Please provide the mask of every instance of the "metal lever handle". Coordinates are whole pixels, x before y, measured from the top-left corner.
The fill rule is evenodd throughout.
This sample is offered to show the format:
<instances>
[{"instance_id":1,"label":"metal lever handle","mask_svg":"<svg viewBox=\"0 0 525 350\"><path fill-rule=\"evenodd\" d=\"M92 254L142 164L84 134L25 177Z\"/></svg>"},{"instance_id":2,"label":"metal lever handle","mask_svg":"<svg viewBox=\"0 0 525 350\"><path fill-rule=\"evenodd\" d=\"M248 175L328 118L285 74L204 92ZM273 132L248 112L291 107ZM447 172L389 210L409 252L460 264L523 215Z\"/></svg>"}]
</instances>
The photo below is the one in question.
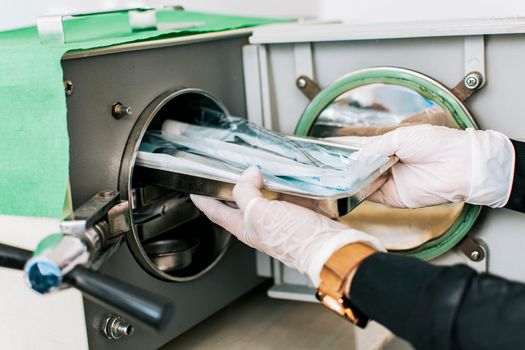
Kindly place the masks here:
<instances>
[{"instance_id":1,"label":"metal lever handle","mask_svg":"<svg viewBox=\"0 0 525 350\"><path fill-rule=\"evenodd\" d=\"M13 269L22 270L26 262L31 258L32 254L31 252L27 250L6 245L0 243L0 266L9 268Z\"/></svg>"},{"instance_id":2,"label":"metal lever handle","mask_svg":"<svg viewBox=\"0 0 525 350\"><path fill-rule=\"evenodd\" d=\"M84 296L105 307L113 307L124 313L136 318L153 327L159 329L170 319L173 312L173 305L166 299L143 289L133 286L121 281L93 271L81 266L77 266L69 273L64 278L65 282L82 292Z\"/></svg>"},{"instance_id":3,"label":"metal lever handle","mask_svg":"<svg viewBox=\"0 0 525 350\"><path fill-rule=\"evenodd\" d=\"M77 266L63 277L65 282L82 292L84 296L104 306L113 307L135 318L156 329L160 329L170 319L173 312L173 306L170 301L165 298L116 279L88 269L82 266ZM26 262L31 258L32 254L30 251L2 244L0 244L0 266L15 269L22 270Z\"/></svg>"}]
</instances>

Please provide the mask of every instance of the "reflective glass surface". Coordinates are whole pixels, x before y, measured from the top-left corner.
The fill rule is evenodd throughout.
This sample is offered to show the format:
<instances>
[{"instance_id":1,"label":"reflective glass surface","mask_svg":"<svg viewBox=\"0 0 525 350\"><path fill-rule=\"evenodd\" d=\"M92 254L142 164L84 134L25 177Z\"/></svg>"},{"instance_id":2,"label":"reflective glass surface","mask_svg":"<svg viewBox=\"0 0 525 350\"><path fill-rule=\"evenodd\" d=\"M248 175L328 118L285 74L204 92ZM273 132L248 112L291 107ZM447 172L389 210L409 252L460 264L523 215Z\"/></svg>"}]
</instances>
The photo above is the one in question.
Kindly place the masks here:
<instances>
[{"instance_id":1,"label":"reflective glass surface","mask_svg":"<svg viewBox=\"0 0 525 350\"><path fill-rule=\"evenodd\" d=\"M353 89L339 96L325 109L320 114L312 130L311 135L319 137L344 136L370 136L383 134L398 127L417 124L432 124L452 127L456 124L450 120L449 114L434 102L422 96L417 92L402 86L382 84L370 84Z\"/></svg>"},{"instance_id":2,"label":"reflective glass surface","mask_svg":"<svg viewBox=\"0 0 525 350\"><path fill-rule=\"evenodd\" d=\"M320 113L310 133L311 136L322 137L359 136L363 137L380 135L399 127L421 124L431 124L452 127L457 125L446 111L435 102L428 99L415 91L403 86L376 83L359 87L348 91L338 97ZM380 239L387 249L400 251L414 249L433 239L440 237L455 223L465 204L460 203L417 209L394 209L381 204L365 201L355 210L340 219L345 224L373 235ZM366 139L359 138L355 145L366 143Z\"/></svg>"}]
</instances>

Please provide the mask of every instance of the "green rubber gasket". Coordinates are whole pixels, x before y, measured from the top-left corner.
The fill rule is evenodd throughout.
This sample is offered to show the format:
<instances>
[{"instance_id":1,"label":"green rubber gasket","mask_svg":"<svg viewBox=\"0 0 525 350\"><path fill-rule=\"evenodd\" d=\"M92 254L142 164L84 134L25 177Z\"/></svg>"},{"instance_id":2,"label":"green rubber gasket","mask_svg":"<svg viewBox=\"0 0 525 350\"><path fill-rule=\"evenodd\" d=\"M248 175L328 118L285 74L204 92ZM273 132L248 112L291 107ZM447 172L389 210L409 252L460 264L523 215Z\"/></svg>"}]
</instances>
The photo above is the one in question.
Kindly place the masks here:
<instances>
[{"instance_id":1,"label":"green rubber gasket","mask_svg":"<svg viewBox=\"0 0 525 350\"><path fill-rule=\"evenodd\" d=\"M424 97L432 101L448 112L457 127L462 129L478 127L467 109L450 90L438 82L418 72L396 67L378 67L356 71L344 76L337 80L317 94L304 111L295 130L295 134L301 136L308 136L320 113L338 97L348 91L365 85L376 84L387 84L401 86L414 90ZM414 249L392 252L397 254L415 257L426 260L440 256L452 248L463 239L473 226L481 210L481 206L465 204L463 210L452 226L441 236L431 240Z\"/></svg>"}]
</instances>

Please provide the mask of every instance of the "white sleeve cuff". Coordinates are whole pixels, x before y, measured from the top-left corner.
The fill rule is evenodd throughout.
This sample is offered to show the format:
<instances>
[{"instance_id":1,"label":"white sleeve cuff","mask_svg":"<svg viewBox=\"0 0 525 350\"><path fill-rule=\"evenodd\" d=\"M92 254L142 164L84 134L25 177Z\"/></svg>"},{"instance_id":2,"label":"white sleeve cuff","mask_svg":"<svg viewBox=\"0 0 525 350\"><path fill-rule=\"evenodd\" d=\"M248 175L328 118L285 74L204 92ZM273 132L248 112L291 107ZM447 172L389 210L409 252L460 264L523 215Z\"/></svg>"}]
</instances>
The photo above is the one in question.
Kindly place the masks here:
<instances>
[{"instance_id":1,"label":"white sleeve cuff","mask_svg":"<svg viewBox=\"0 0 525 350\"><path fill-rule=\"evenodd\" d=\"M323 266L333 253L347 244L359 242L370 246L380 251L386 251L380 241L374 237L357 230L349 229L340 232L329 239L321 243L318 248L318 252L313 257L309 264L308 268L306 272L309 277L312 281L315 287L318 287L320 283L320 273Z\"/></svg>"},{"instance_id":2,"label":"white sleeve cuff","mask_svg":"<svg viewBox=\"0 0 525 350\"><path fill-rule=\"evenodd\" d=\"M484 205L495 208L499 208L505 206L509 199L512 187L514 171L515 155L514 148L510 140L506 136L499 132L490 130L484 131L480 131L472 129L466 129L471 137L472 161L471 184L469 193L466 202L471 204Z\"/></svg>"}]
</instances>

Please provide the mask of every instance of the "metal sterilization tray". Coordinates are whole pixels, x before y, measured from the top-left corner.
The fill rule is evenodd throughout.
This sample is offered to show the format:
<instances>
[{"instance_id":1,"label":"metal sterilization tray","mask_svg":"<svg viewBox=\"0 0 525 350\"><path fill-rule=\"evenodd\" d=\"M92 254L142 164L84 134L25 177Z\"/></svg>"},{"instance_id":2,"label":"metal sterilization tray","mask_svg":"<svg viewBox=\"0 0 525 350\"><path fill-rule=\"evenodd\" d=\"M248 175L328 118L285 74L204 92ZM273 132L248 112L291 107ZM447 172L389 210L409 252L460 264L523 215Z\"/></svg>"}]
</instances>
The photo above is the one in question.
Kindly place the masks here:
<instances>
[{"instance_id":1,"label":"metal sterilization tray","mask_svg":"<svg viewBox=\"0 0 525 350\"><path fill-rule=\"evenodd\" d=\"M337 218L345 215L355 208L383 184L390 169L397 162L398 158L392 155L387 162L370 173L368 177L357 186L348 192L340 192L335 195L323 196L276 191L271 188L263 188L262 192L265 198L285 200L310 208L332 218ZM136 165L134 169L133 181L137 184L158 186L191 194L203 195L216 198L225 201L234 201L233 192L234 182L225 181L224 179L211 176L205 176L181 172L172 172L148 166L142 166Z\"/></svg>"}]
</instances>

